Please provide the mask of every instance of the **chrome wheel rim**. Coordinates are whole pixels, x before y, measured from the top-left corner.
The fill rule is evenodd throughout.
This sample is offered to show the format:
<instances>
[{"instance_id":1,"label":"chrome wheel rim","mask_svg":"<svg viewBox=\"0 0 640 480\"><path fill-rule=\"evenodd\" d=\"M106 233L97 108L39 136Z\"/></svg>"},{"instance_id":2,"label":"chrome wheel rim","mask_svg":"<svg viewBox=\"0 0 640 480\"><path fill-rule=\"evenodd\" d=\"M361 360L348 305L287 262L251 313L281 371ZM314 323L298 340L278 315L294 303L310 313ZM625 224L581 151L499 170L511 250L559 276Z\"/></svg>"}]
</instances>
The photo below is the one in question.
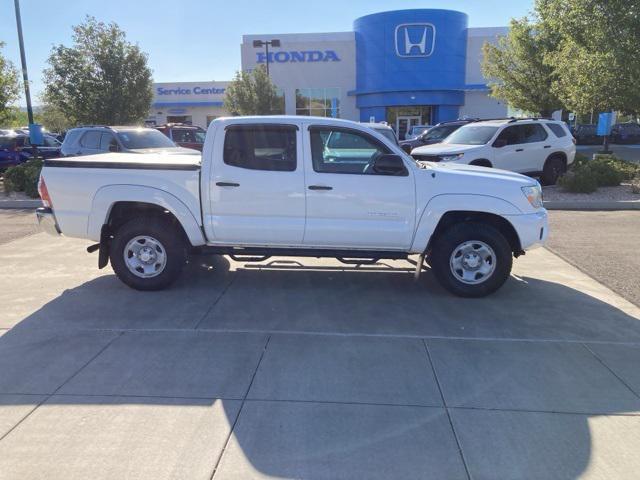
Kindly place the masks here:
<instances>
[{"instance_id":1,"label":"chrome wheel rim","mask_svg":"<svg viewBox=\"0 0 640 480\"><path fill-rule=\"evenodd\" d=\"M452 273L456 279L463 283L471 285L481 284L490 278L494 272L496 267L496 257L495 252L487 243L480 241L473 240L464 242L454 249L450 259L450 268Z\"/></svg>"},{"instance_id":2,"label":"chrome wheel rim","mask_svg":"<svg viewBox=\"0 0 640 480\"><path fill-rule=\"evenodd\" d=\"M140 278L152 278L160 275L166 266L167 258L166 251L163 245L156 239L152 237L143 235L135 237L128 242L124 250L124 258L125 264L131 273Z\"/></svg>"}]
</instances>

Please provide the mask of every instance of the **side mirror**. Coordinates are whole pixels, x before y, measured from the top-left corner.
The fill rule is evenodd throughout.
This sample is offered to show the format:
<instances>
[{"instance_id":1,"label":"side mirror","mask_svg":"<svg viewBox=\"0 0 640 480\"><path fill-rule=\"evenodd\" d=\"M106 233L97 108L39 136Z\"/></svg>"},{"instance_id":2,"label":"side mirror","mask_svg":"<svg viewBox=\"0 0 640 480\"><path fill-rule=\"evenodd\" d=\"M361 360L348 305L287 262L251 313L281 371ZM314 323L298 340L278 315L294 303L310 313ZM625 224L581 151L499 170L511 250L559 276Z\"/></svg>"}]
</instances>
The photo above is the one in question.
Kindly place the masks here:
<instances>
[{"instance_id":1,"label":"side mirror","mask_svg":"<svg viewBox=\"0 0 640 480\"><path fill-rule=\"evenodd\" d=\"M118 152L119 150L118 145L113 143L109 145L109 152Z\"/></svg>"},{"instance_id":2,"label":"side mirror","mask_svg":"<svg viewBox=\"0 0 640 480\"><path fill-rule=\"evenodd\" d=\"M376 158L373 163L372 168L374 174L396 176L404 176L408 174L402 158L398 155L392 154L384 154Z\"/></svg>"},{"instance_id":3,"label":"side mirror","mask_svg":"<svg viewBox=\"0 0 640 480\"><path fill-rule=\"evenodd\" d=\"M493 147L496 148L501 148L507 145L507 140L503 139L496 139L493 144Z\"/></svg>"}]
</instances>

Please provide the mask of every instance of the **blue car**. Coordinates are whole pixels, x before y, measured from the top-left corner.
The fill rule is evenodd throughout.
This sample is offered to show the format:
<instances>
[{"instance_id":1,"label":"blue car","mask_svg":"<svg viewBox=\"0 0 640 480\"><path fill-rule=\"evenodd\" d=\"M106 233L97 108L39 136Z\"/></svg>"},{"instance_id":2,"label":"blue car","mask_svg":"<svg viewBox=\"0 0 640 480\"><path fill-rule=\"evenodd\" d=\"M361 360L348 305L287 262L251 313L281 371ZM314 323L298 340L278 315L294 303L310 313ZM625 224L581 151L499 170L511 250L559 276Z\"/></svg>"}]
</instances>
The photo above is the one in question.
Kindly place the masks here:
<instances>
[{"instance_id":1,"label":"blue car","mask_svg":"<svg viewBox=\"0 0 640 480\"><path fill-rule=\"evenodd\" d=\"M28 135L13 134L9 135L0 135L0 170L23 163L27 160L32 157L32 149ZM44 135L44 145L38 147L39 155L45 158L56 158L61 156L61 143L52 136Z\"/></svg>"}]
</instances>

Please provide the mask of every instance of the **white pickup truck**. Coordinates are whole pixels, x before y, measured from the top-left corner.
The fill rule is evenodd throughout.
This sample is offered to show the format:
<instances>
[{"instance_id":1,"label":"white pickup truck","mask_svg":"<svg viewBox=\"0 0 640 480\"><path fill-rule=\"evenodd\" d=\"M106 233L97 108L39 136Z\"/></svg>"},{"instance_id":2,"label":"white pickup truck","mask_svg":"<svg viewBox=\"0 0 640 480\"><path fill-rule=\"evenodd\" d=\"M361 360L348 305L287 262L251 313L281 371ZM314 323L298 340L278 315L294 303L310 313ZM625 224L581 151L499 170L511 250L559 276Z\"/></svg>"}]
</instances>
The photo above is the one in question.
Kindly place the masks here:
<instances>
[{"instance_id":1,"label":"white pickup truck","mask_svg":"<svg viewBox=\"0 0 640 480\"><path fill-rule=\"evenodd\" d=\"M335 257L345 262L367 263L383 259L404 259L417 254L416 276L426 260L442 285L457 296L481 297L497 290L509 277L513 257L544 243L548 233L547 214L542 204L541 188L535 180L518 174L484 167L416 162L393 142L361 123L325 118L284 116L276 117L241 117L218 119L209 126L201 158L190 155L134 154L120 153L47 160L42 171L39 188L45 207L36 211L41 227L50 233L98 241L88 251L99 251L99 269L110 263L120 280L138 290L157 290L167 287L178 277L190 253L202 252L231 255L249 260L271 256Z\"/></svg>"}]
</instances>

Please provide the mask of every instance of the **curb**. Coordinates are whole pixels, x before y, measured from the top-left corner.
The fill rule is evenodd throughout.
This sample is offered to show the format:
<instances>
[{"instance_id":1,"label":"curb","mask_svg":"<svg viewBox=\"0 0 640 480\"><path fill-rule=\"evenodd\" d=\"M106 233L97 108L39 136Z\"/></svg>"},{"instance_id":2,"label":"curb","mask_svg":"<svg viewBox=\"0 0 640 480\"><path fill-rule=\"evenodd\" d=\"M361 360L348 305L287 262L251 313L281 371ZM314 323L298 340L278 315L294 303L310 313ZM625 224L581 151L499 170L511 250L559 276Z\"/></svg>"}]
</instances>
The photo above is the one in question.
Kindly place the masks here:
<instances>
[{"instance_id":1,"label":"curb","mask_svg":"<svg viewBox=\"0 0 640 480\"><path fill-rule=\"evenodd\" d=\"M37 200L12 200L0 201L0 209L35 209L43 206L41 200Z\"/></svg>"},{"instance_id":2,"label":"curb","mask_svg":"<svg viewBox=\"0 0 640 480\"><path fill-rule=\"evenodd\" d=\"M626 202L604 201L585 202L571 201L546 201L542 203L547 210L555 210L600 211L623 211L640 210L640 202Z\"/></svg>"}]
</instances>

